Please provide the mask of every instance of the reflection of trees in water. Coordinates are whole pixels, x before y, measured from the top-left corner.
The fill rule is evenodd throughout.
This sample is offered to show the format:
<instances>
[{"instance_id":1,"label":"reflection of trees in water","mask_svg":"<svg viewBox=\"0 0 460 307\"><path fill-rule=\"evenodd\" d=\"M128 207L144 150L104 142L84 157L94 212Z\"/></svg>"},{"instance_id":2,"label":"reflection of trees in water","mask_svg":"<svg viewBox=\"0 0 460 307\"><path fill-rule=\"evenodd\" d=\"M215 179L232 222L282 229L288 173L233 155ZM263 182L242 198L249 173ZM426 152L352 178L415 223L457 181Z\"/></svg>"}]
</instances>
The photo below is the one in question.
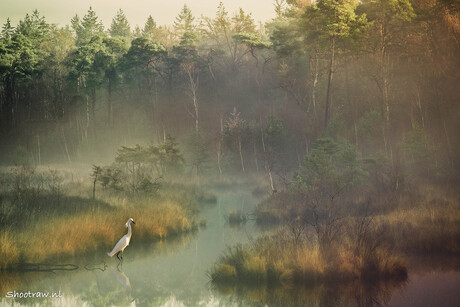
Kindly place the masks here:
<instances>
[{"instance_id":1,"label":"reflection of trees in water","mask_svg":"<svg viewBox=\"0 0 460 307\"><path fill-rule=\"evenodd\" d=\"M329 284L325 284L314 286L301 286L291 285L269 286L223 286L221 285L216 287L216 291L221 295L225 297L229 305L234 304L248 306L293 306L376 306L387 305L395 291L404 287L407 281L387 281L370 284L356 282Z\"/></svg>"}]
</instances>

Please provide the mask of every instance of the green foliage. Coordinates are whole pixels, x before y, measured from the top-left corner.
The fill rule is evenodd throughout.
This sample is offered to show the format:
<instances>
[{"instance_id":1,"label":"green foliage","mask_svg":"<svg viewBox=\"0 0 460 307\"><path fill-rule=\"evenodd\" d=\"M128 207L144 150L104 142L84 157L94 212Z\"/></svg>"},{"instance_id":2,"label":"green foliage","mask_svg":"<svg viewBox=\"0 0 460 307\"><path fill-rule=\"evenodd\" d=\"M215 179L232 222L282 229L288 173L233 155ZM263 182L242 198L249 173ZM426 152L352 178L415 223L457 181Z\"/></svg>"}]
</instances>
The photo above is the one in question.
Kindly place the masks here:
<instances>
[{"instance_id":1,"label":"green foliage","mask_svg":"<svg viewBox=\"0 0 460 307\"><path fill-rule=\"evenodd\" d=\"M157 145L151 145L146 148L143 147L138 144L134 147L130 147L122 146L117 152L115 160L118 163L130 164L133 168L140 167L143 165L149 165L153 167L159 175L165 175L169 172L180 170L185 160L178 146L178 144L172 136L167 135L165 142Z\"/></svg>"},{"instance_id":2,"label":"green foliage","mask_svg":"<svg viewBox=\"0 0 460 307\"><path fill-rule=\"evenodd\" d=\"M255 32L256 28L254 21L251 14L246 14L242 8L240 8L238 12L234 15L232 19L234 26L234 32L237 33L251 33Z\"/></svg>"},{"instance_id":3,"label":"green foliage","mask_svg":"<svg viewBox=\"0 0 460 307\"><path fill-rule=\"evenodd\" d=\"M416 125L412 130L408 132L406 136L402 145L402 148L406 156L408 168L411 174L415 175L424 176L429 175L434 169L434 150L429 146L428 139L427 135L422 127Z\"/></svg>"},{"instance_id":4,"label":"green foliage","mask_svg":"<svg viewBox=\"0 0 460 307\"><path fill-rule=\"evenodd\" d=\"M367 15L370 21L375 21L378 23L393 23L394 26L400 21L409 21L416 16L410 0L384 0L374 1L364 0L361 5L363 5L361 9L366 11L366 15Z\"/></svg>"},{"instance_id":5,"label":"green foliage","mask_svg":"<svg viewBox=\"0 0 460 307\"><path fill-rule=\"evenodd\" d=\"M358 124L358 128L359 142L364 144L366 148L378 148L377 142L381 140L382 131L383 127L382 117L379 111L375 110L372 110L365 113L359 120Z\"/></svg>"},{"instance_id":6,"label":"green foliage","mask_svg":"<svg viewBox=\"0 0 460 307\"><path fill-rule=\"evenodd\" d=\"M125 74L125 77L129 80L133 80L140 77L147 80L147 83L156 76L156 70L160 60L164 58L167 53L165 48L162 44L153 41L149 38L145 37L135 38L131 43L131 46L128 51L123 57L120 62L120 65Z\"/></svg>"},{"instance_id":7,"label":"green foliage","mask_svg":"<svg viewBox=\"0 0 460 307\"><path fill-rule=\"evenodd\" d=\"M225 124L222 137L224 144L230 152L234 153L234 154L238 153L240 157L242 170L245 171L244 164L243 154L243 150L247 145L251 138L251 130L247 122L241 116L239 112L238 113L235 107Z\"/></svg>"},{"instance_id":8,"label":"green foliage","mask_svg":"<svg viewBox=\"0 0 460 307\"><path fill-rule=\"evenodd\" d=\"M33 42L27 37L22 34L15 34L9 42L9 44L0 44L0 75L4 78L27 78L33 73L38 63L38 56L33 46Z\"/></svg>"},{"instance_id":9,"label":"green foliage","mask_svg":"<svg viewBox=\"0 0 460 307\"><path fill-rule=\"evenodd\" d=\"M108 62L110 62L110 56L104 42L105 36L102 34L93 36L86 44L81 44L75 52L72 60L70 64L71 71L70 74L71 79L78 83L83 85L88 91L93 91L99 88L103 81L105 69Z\"/></svg>"},{"instance_id":10,"label":"green foliage","mask_svg":"<svg viewBox=\"0 0 460 307\"><path fill-rule=\"evenodd\" d=\"M186 62L195 61L199 60L198 52L197 48L198 36L196 32L189 31L184 33L182 37L178 46L174 46L172 54L177 63L181 63Z\"/></svg>"},{"instance_id":11,"label":"green foliage","mask_svg":"<svg viewBox=\"0 0 460 307\"><path fill-rule=\"evenodd\" d=\"M7 18L7 20L3 26L2 28L1 35L1 41L6 44L8 44L10 41L14 33L14 27L12 27L11 23L10 18Z\"/></svg>"},{"instance_id":12,"label":"green foliage","mask_svg":"<svg viewBox=\"0 0 460 307\"><path fill-rule=\"evenodd\" d=\"M189 134L188 138L187 147L188 157L188 162L192 167L196 169L197 174L201 173L206 166L207 162L209 162L209 152L206 141L202 133L194 131Z\"/></svg>"},{"instance_id":13,"label":"green foliage","mask_svg":"<svg viewBox=\"0 0 460 307\"><path fill-rule=\"evenodd\" d=\"M144 148L137 144L136 146L131 148L131 147L122 146L117 152L117 157L116 155L115 161L119 163L136 163L136 164L140 163L145 162L146 154Z\"/></svg>"},{"instance_id":14,"label":"green foliage","mask_svg":"<svg viewBox=\"0 0 460 307\"><path fill-rule=\"evenodd\" d=\"M162 177L159 177L154 180L153 180L148 176L146 177L144 177L140 183L139 187L139 191L141 191L145 193L153 194L157 193L160 189L161 187L161 183Z\"/></svg>"},{"instance_id":15,"label":"green foliage","mask_svg":"<svg viewBox=\"0 0 460 307\"><path fill-rule=\"evenodd\" d=\"M104 30L103 26L102 21L100 21L96 14L92 9L92 7L90 7L85 15L81 21L77 14L71 21L71 24L76 36L76 42L78 46L88 43L95 36L102 34Z\"/></svg>"},{"instance_id":16,"label":"green foliage","mask_svg":"<svg viewBox=\"0 0 460 307\"><path fill-rule=\"evenodd\" d=\"M112 19L111 28L110 26L109 33L111 37L114 37L118 36L122 37L129 38L131 34L129 23L124 13L121 9L119 9L116 16Z\"/></svg>"},{"instance_id":17,"label":"green foliage","mask_svg":"<svg viewBox=\"0 0 460 307\"><path fill-rule=\"evenodd\" d=\"M100 174L97 178L98 181L104 189L108 188L109 187L116 190L121 190L122 188L122 170L119 168L115 166L111 167L112 166L105 166L107 167L103 167Z\"/></svg>"},{"instance_id":18,"label":"green foliage","mask_svg":"<svg viewBox=\"0 0 460 307\"><path fill-rule=\"evenodd\" d=\"M223 137L229 147L233 147L235 143L237 143L243 139L248 137L249 133L249 126L247 122L241 117L241 113L237 111L235 107L233 111L230 115L224 126Z\"/></svg>"},{"instance_id":19,"label":"green foliage","mask_svg":"<svg viewBox=\"0 0 460 307\"><path fill-rule=\"evenodd\" d=\"M185 162L185 160L182 154L174 137L168 134L164 143L160 144L158 148L160 157L159 159L161 167L164 174L168 171L175 171L180 170Z\"/></svg>"},{"instance_id":20,"label":"green foliage","mask_svg":"<svg viewBox=\"0 0 460 307\"><path fill-rule=\"evenodd\" d=\"M305 15L307 26L307 39L319 42L320 45L324 44L328 46L330 38L345 38L353 36L362 31L367 27L367 20L365 14L357 15L356 10L359 1L353 0L340 1L328 0L319 0L307 8Z\"/></svg>"},{"instance_id":21,"label":"green foliage","mask_svg":"<svg viewBox=\"0 0 460 307\"><path fill-rule=\"evenodd\" d=\"M184 4L184 6L177 17L176 18L174 22L174 26L175 34L179 36L180 39L182 37L184 33L189 32L194 32L194 31L196 27L194 23L195 18L194 18L190 9L188 6Z\"/></svg>"},{"instance_id":22,"label":"green foliage","mask_svg":"<svg viewBox=\"0 0 460 307\"><path fill-rule=\"evenodd\" d=\"M159 39L160 31L151 15L150 14L142 30L142 36L149 38L153 40L157 40Z\"/></svg>"},{"instance_id":23,"label":"green foliage","mask_svg":"<svg viewBox=\"0 0 460 307\"><path fill-rule=\"evenodd\" d=\"M264 140L267 147L268 151L273 152L279 153L285 148L286 142L286 138L285 131L282 120L279 119L273 116L269 116L264 132Z\"/></svg>"},{"instance_id":24,"label":"green foliage","mask_svg":"<svg viewBox=\"0 0 460 307\"><path fill-rule=\"evenodd\" d=\"M339 195L354 186L360 183L366 174L363 170L359 153L350 145L337 143L329 138L324 138L316 140L311 151L306 155L294 177L295 183L295 188L304 193L316 192L321 196L333 198Z\"/></svg>"},{"instance_id":25,"label":"green foliage","mask_svg":"<svg viewBox=\"0 0 460 307\"><path fill-rule=\"evenodd\" d=\"M250 48L253 49L257 49L270 48L272 45L272 43L268 41L265 41L262 36L256 33L249 33L241 32L233 35L232 38L238 42L246 45Z\"/></svg>"}]
</instances>

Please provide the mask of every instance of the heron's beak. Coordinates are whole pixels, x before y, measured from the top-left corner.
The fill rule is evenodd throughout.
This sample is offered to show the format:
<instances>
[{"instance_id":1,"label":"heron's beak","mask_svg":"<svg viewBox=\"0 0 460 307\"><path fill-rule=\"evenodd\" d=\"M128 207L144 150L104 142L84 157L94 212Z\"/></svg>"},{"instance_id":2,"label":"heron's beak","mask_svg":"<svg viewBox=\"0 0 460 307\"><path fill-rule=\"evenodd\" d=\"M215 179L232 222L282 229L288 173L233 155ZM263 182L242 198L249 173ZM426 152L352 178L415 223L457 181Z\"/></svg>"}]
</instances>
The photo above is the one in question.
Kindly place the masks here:
<instances>
[{"instance_id":1,"label":"heron's beak","mask_svg":"<svg viewBox=\"0 0 460 307\"><path fill-rule=\"evenodd\" d=\"M133 221L132 222L133 224L137 224Z\"/></svg>"}]
</instances>

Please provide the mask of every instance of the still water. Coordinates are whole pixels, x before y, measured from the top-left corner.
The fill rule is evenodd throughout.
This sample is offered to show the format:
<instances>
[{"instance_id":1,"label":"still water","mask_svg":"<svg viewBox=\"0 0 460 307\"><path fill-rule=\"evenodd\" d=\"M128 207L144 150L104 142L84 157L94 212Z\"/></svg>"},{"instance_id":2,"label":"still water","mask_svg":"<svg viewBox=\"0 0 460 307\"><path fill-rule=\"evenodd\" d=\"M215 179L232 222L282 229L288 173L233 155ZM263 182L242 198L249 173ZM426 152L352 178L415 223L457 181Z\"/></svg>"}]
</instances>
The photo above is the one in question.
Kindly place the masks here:
<instances>
[{"instance_id":1,"label":"still water","mask_svg":"<svg viewBox=\"0 0 460 307\"><path fill-rule=\"evenodd\" d=\"M0 300L0 306L37 306L182 306L374 306L384 305L397 306L460 306L460 274L458 270L447 269L409 274L409 279L405 282L368 285L356 284L340 284L302 288L293 286L273 288L262 287L252 288L242 287L214 288L209 282L207 273L226 247L239 243L245 243L262 234L262 230L256 227L253 221L249 221L243 226L233 227L225 223L225 215L236 209L249 214L253 211L258 201L248 189L214 191L218 197L218 204L202 209L201 217L207 221L207 226L196 233L178 237L172 240L146 245L135 241L135 227L131 243L125 252L122 267L116 258L110 260L103 252L82 263L77 258L78 269L71 271L39 272L0 275L0 292L3 296ZM8 290L10 295L30 294L56 296L45 298L7 298Z\"/></svg>"}]
</instances>

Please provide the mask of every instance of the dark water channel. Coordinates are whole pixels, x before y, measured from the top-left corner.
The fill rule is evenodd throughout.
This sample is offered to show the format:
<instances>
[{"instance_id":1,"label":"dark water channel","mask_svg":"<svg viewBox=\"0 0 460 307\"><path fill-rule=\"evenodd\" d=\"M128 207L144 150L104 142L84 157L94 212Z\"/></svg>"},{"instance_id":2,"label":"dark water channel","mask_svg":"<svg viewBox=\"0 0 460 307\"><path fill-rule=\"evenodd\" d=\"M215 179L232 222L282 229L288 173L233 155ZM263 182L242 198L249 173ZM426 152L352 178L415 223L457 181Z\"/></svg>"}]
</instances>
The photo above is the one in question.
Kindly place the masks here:
<instances>
[{"instance_id":1,"label":"dark water channel","mask_svg":"<svg viewBox=\"0 0 460 307\"><path fill-rule=\"evenodd\" d=\"M245 243L263 233L251 220L239 227L232 227L225 222L225 215L237 209L245 213L252 213L259 199L252 197L251 188L213 191L218 195L218 204L203 209L200 217L207 220L207 226L194 234L178 237L167 242L159 242L149 245L136 243L134 227L132 242L125 252L123 266L117 266L118 260L98 255L89 263L79 263L79 269L71 271L17 273L0 274L0 290L3 296L0 300L0 306L133 306L381 306L460 306L460 271L451 268L431 269L428 273L418 268L415 273L409 272L409 279L405 282L368 285L356 284L346 284L324 285L313 287L298 287L294 286L273 288L262 287L256 288L239 287L215 288L209 283L208 271L227 247L239 243ZM53 295L55 292L58 298L7 298L8 291L16 291L17 295L28 292ZM104 271L102 260L107 264Z\"/></svg>"}]
</instances>

